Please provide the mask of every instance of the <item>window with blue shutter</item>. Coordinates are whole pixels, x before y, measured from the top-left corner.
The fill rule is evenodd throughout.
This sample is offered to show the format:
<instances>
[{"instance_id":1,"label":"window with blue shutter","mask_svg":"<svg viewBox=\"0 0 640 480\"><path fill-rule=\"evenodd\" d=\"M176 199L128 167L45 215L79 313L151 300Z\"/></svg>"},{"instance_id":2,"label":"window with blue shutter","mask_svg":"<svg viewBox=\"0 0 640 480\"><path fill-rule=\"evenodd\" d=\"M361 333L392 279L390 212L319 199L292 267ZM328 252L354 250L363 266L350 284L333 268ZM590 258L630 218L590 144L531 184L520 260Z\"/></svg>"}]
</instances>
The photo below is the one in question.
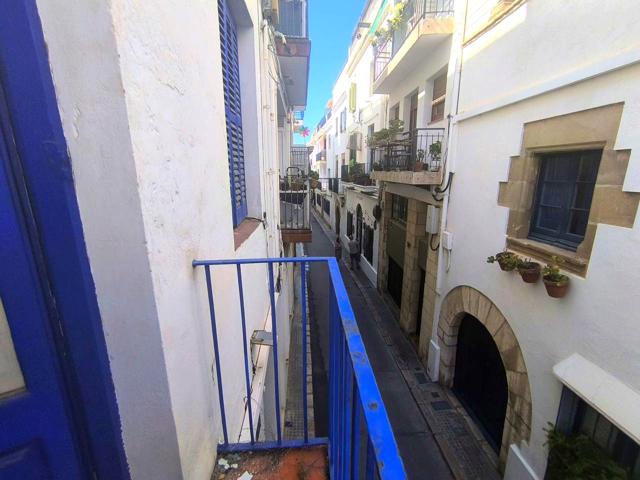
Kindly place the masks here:
<instances>
[{"instance_id":1,"label":"window with blue shutter","mask_svg":"<svg viewBox=\"0 0 640 480\"><path fill-rule=\"evenodd\" d=\"M218 5L224 94L230 185L233 222L234 227L238 226L247 215L247 205L244 154L242 122L240 81L238 51L237 27L229 9L226 0L218 0Z\"/></svg>"},{"instance_id":2,"label":"window with blue shutter","mask_svg":"<svg viewBox=\"0 0 640 480\"><path fill-rule=\"evenodd\" d=\"M586 231L602 150L570 152L548 154L542 155L532 222L529 237L567 249L575 250L583 240Z\"/></svg>"}]
</instances>

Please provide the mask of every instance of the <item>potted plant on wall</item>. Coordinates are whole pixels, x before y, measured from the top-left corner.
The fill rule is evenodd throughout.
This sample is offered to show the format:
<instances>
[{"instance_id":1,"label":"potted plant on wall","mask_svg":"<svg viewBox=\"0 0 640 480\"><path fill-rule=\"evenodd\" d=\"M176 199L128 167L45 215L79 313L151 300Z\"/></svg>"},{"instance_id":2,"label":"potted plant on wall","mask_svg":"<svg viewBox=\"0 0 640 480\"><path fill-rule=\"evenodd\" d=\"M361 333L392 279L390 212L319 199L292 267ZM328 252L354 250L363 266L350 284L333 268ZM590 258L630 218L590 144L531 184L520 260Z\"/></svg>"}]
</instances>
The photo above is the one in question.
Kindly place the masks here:
<instances>
[{"instance_id":1,"label":"potted plant on wall","mask_svg":"<svg viewBox=\"0 0 640 480\"><path fill-rule=\"evenodd\" d=\"M537 282L540 276L541 270L541 266L538 262L534 262L529 259L521 260L518 262L517 269L522 279L526 283L530 283L532 284Z\"/></svg>"},{"instance_id":2,"label":"potted plant on wall","mask_svg":"<svg viewBox=\"0 0 640 480\"><path fill-rule=\"evenodd\" d=\"M560 273L559 264L563 262L556 256L552 256L550 262L542 269L543 279L548 295L553 298L562 298L566 295L569 285L569 278L567 275Z\"/></svg>"},{"instance_id":3,"label":"potted plant on wall","mask_svg":"<svg viewBox=\"0 0 640 480\"><path fill-rule=\"evenodd\" d=\"M487 258L487 263L493 264L497 262L503 271L512 271L517 268L520 261L520 258L515 253L509 252L505 250Z\"/></svg>"}]
</instances>

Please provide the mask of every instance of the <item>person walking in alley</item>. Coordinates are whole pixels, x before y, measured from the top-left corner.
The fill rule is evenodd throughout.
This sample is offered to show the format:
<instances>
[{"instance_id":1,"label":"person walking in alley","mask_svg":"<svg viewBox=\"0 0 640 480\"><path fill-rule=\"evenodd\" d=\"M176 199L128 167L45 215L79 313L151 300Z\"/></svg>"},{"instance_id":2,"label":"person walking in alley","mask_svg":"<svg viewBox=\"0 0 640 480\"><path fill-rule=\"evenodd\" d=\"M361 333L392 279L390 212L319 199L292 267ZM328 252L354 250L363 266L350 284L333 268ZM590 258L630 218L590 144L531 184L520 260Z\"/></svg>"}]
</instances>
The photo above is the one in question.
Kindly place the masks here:
<instances>
[{"instance_id":1,"label":"person walking in alley","mask_svg":"<svg viewBox=\"0 0 640 480\"><path fill-rule=\"evenodd\" d=\"M341 240L339 234L336 238L334 250L335 257L338 261L339 262L341 260L342 256L342 245Z\"/></svg>"},{"instance_id":2,"label":"person walking in alley","mask_svg":"<svg viewBox=\"0 0 640 480\"><path fill-rule=\"evenodd\" d=\"M360 269L359 263L360 257L359 245L352 233L349 237L349 243L348 243L350 258L351 268L352 270L356 269Z\"/></svg>"}]
</instances>

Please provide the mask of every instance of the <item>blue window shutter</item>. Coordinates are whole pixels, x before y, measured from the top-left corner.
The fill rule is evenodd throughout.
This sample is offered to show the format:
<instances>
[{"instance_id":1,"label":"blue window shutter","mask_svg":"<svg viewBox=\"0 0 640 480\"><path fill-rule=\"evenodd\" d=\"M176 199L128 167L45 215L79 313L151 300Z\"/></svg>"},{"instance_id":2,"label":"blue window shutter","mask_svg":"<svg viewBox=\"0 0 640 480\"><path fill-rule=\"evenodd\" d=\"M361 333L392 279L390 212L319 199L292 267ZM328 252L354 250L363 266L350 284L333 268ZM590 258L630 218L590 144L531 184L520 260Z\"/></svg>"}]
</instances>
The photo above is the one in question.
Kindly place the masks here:
<instances>
[{"instance_id":1,"label":"blue window shutter","mask_svg":"<svg viewBox=\"0 0 640 480\"><path fill-rule=\"evenodd\" d=\"M239 70L238 49L237 28L227 4L226 0L218 0L221 52L222 61L224 94L230 185L233 222L234 227L238 226L247 215L247 205L245 171L241 103L240 77Z\"/></svg>"}]
</instances>

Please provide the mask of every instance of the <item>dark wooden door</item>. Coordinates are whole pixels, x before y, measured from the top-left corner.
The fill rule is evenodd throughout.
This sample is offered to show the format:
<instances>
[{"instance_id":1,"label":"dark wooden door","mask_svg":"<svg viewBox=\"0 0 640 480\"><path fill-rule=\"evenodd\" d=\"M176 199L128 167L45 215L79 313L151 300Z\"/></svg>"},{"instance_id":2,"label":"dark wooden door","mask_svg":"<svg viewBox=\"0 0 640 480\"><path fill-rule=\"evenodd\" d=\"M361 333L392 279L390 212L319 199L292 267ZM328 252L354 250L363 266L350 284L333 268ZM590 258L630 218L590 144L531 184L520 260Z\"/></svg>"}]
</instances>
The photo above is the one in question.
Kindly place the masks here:
<instances>
[{"instance_id":1,"label":"dark wooden door","mask_svg":"<svg viewBox=\"0 0 640 480\"><path fill-rule=\"evenodd\" d=\"M459 331L458 336L454 383L454 390L462 403L483 432L487 440L496 451L500 450L508 396L508 388L505 370L497 347L492 337L486 328L473 316L467 315L462 321Z\"/></svg>"},{"instance_id":2,"label":"dark wooden door","mask_svg":"<svg viewBox=\"0 0 640 480\"><path fill-rule=\"evenodd\" d=\"M387 286L387 290L397 306L401 308L403 276L403 268L399 265L390 257L388 257L388 267Z\"/></svg>"}]
</instances>

